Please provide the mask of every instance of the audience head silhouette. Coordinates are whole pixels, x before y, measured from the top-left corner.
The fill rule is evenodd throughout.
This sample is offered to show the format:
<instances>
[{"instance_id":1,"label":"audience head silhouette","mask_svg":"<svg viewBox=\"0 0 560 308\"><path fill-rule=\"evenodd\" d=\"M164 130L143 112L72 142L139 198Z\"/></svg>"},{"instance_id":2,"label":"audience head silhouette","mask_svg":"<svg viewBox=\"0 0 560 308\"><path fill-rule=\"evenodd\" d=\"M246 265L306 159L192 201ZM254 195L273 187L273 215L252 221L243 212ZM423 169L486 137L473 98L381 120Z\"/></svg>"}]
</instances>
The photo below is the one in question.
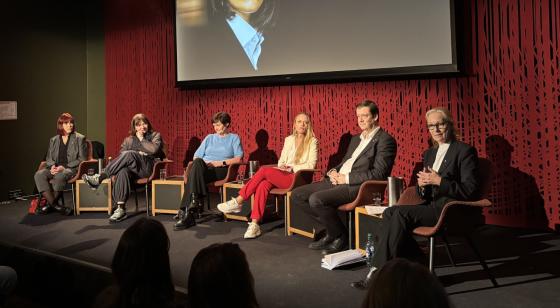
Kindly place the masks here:
<instances>
[{"instance_id":1,"label":"audience head silhouette","mask_svg":"<svg viewBox=\"0 0 560 308\"><path fill-rule=\"evenodd\" d=\"M112 269L119 291L116 307L167 307L174 300L174 288L171 275L168 251L170 243L168 236L161 222L144 217L138 220L124 232L120 240L112 261Z\"/></svg>"},{"instance_id":2,"label":"audience head silhouette","mask_svg":"<svg viewBox=\"0 0 560 308\"><path fill-rule=\"evenodd\" d=\"M431 274L427 268L417 263L412 262L405 259L396 258L387 263L376 273L374 277L362 306L364 308L446 308L451 307L446 291L434 275Z\"/></svg>"},{"instance_id":3,"label":"audience head silhouette","mask_svg":"<svg viewBox=\"0 0 560 308\"><path fill-rule=\"evenodd\" d=\"M256 298L254 291L254 280L244 253L240 248L238 244L230 243L225 243L221 244L213 244L201 250L195 257L192 263L188 280L188 308L219 308L223 307L234 308L250 308L259 307Z\"/></svg>"}]
</instances>

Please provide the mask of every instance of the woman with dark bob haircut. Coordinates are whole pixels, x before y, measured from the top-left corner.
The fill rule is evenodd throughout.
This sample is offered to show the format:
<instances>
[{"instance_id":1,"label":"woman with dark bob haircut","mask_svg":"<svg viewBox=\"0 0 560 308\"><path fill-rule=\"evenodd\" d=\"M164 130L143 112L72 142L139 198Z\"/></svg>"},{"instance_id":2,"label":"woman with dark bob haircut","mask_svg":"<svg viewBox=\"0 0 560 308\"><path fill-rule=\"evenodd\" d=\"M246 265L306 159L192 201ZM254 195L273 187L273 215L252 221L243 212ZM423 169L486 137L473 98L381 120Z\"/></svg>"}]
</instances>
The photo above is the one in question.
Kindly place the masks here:
<instances>
[{"instance_id":1,"label":"woman with dark bob haircut","mask_svg":"<svg viewBox=\"0 0 560 308\"><path fill-rule=\"evenodd\" d=\"M37 214L47 214L53 208L58 212L64 215L71 215L71 209L58 204L68 180L76 175L79 163L87 159L87 144L85 140L85 136L75 131L75 124L73 116L68 113L62 113L57 120L57 135L50 139L46 159L46 164L45 168L37 171L34 177L37 188L39 192L47 201L46 205L37 209Z\"/></svg>"},{"instance_id":2,"label":"woman with dark bob haircut","mask_svg":"<svg viewBox=\"0 0 560 308\"><path fill-rule=\"evenodd\" d=\"M108 220L113 223L121 221L127 218L126 210L125 206L131 191L134 180L147 177L151 174L156 160L165 158L165 154L163 151L163 140L159 132L154 131L150 122L144 114L135 114L132 119L129 134L121 145L120 154L108 164L104 172L99 174L83 176L84 181L88 183L91 188L97 189L104 179L115 176L115 179L112 190L112 197L117 206L113 213Z\"/></svg>"},{"instance_id":3,"label":"woman with dark bob haircut","mask_svg":"<svg viewBox=\"0 0 560 308\"><path fill-rule=\"evenodd\" d=\"M212 118L212 124L216 133L206 136L194 154L194 158L191 169L187 175L187 182L185 185L185 192L182 199L179 211L175 218L178 222L174 226L174 230L181 230L196 225L195 216L202 212L204 206L203 201L208 192L207 184L215 181L224 179L226 177L229 165L241 162L243 155L243 151L240 139L238 135L230 132L231 118L229 114L225 112L218 112Z\"/></svg>"},{"instance_id":4,"label":"woman with dark bob haircut","mask_svg":"<svg viewBox=\"0 0 560 308\"><path fill-rule=\"evenodd\" d=\"M201 250L195 257L191 265L188 281L188 297L187 308L220 308L224 307L233 308L254 308L259 307L254 291L254 280L244 253L240 248L238 244L230 243L225 243L221 244L213 244Z\"/></svg>"},{"instance_id":5,"label":"woman with dark bob haircut","mask_svg":"<svg viewBox=\"0 0 560 308\"><path fill-rule=\"evenodd\" d=\"M429 272L427 268L422 265L401 258L397 258L388 262L374 275L363 303L361 308L445 308L452 307L449 301L447 293L436 277Z\"/></svg>"},{"instance_id":6,"label":"woman with dark bob haircut","mask_svg":"<svg viewBox=\"0 0 560 308\"><path fill-rule=\"evenodd\" d=\"M114 280L114 284L103 291L97 298L95 307L174 307L174 286L172 280L168 251L170 244L168 236L164 227L159 221L143 217L130 226L122 235L112 261L112 268Z\"/></svg>"}]
</instances>

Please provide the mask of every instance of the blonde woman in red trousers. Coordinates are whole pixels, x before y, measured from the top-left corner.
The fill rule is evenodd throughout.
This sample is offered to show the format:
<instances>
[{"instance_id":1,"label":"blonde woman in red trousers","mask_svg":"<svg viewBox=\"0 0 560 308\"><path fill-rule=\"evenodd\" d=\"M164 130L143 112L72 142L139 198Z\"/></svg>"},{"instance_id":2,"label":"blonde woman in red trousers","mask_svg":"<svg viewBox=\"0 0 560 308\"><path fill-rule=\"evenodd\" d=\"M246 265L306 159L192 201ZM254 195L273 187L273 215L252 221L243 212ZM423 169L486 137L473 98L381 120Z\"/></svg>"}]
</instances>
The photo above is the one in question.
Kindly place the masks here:
<instances>
[{"instance_id":1,"label":"blonde woman in red trousers","mask_svg":"<svg viewBox=\"0 0 560 308\"><path fill-rule=\"evenodd\" d=\"M251 216L251 221L243 237L247 239L255 238L261 235L259 223L263 216L267 198L271 189L276 188L284 189L290 186L294 178L294 173L301 169L314 169L317 161L317 140L314 136L310 116L305 113L300 113L294 118L293 128L293 132L290 136L286 137L280 158L277 167L261 167L246 185L240 190L239 195L226 202L218 204L218 209L224 213L240 213L242 206L242 202L249 199L253 195L255 196Z\"/></svg>"}]
</instances>

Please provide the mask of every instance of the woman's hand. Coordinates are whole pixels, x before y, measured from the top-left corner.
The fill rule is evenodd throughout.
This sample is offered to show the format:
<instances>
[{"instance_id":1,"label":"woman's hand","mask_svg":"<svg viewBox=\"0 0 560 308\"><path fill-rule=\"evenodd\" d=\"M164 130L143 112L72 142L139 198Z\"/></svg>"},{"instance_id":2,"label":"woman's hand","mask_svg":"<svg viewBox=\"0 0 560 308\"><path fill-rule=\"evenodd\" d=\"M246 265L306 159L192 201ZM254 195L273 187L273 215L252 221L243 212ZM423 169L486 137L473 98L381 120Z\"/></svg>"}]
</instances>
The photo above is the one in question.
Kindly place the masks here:
<instances>
[{"instance_id":1,"label":"woman's hand","mask_svg":"<svg viewBox=\"0 0 560 308\"><path fill-rule=\"evenodd\" d=\"M442 178L439 174L429 167L427 168L429 169L425 169L422 171L418 172L417 176L418 178L418 185L421 187L428 186L426 185L431 185L440 186Z\"/></svg>"},{"instance_id":2,"label":"woman's hand","mask_svg":"<svg viewBox=\"0 0 560 308\"><path fill-rule=\"evenodd\" d=\"M207 162L207 166L220 167L224 166L222 161L209 161L211 162Z\"/></svg>"}]
</instances>

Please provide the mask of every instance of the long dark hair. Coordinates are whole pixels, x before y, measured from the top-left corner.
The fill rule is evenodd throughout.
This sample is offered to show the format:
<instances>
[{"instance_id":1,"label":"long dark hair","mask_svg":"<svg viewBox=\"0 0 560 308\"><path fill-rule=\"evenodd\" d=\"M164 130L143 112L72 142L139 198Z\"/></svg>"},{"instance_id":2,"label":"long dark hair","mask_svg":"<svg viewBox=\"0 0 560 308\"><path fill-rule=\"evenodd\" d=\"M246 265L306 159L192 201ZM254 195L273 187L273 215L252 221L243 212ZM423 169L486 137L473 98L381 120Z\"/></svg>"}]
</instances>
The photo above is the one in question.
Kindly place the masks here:
<instances>
[{"instance_id":1,"label":"long dark hair","mask_svg":"<svg viewBox=\"0 0 560 308\"><path fill-rule=\"evenodd\" d=\"M240 248L238 244L230 243L213 244L201 250L195 257L191 265L188 281L188 308L220 308L224 307L233 308L259 308L254 291L254 280L244 253Z\"/></svg>"},{"instance_id":2,"label":"long dark hair","mask_svg":"<svg viewBox=\"0 0 560 308\"><path fill-rule=\"evenodd\" d=\"M112 270L119 289L118 307L140 307L154 305L163 306L172 302L174 297L174 286L172 282L168 252L170 243L168 236L161 222L143 217L130 226L123 234L120 240L112 261Z\"/></svg>"},{"instance_id":3,"label":"long dark hair","mask_svg":"<svg viewBox=\"0 0 560 308\"><path fill-rule=\"evenodd\" d=\"M429 272L427 268L419 264L403 259L396 258L390 261L383 266L375 275L362 305L362 308L386 308L390 307L409 308L448 308L452 307L449 301L446 291L433 274Z\"/></svg>"}]
</instances>

